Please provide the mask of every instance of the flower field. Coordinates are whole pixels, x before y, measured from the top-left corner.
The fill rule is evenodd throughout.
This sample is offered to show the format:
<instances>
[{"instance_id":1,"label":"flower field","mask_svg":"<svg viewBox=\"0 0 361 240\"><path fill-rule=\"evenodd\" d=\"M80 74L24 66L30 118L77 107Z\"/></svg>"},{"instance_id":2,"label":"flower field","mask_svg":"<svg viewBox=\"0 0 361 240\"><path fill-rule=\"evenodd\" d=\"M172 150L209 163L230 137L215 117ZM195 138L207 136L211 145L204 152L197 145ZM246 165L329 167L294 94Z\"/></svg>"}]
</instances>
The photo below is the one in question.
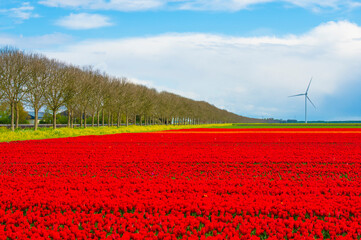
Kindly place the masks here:
<instances>
[{"instance_id":1,"label":"flower field","mask_svg":"<svg viewBox=\"0 0 361 240\"><path fill-rule=\"evenodd\" d=\"M152 133L128 133L109 135L0 143L0 239L120 239L247 239L361 239L361 129L339 129L199 129L177 130Z\"/></svg>"}]
</instances>

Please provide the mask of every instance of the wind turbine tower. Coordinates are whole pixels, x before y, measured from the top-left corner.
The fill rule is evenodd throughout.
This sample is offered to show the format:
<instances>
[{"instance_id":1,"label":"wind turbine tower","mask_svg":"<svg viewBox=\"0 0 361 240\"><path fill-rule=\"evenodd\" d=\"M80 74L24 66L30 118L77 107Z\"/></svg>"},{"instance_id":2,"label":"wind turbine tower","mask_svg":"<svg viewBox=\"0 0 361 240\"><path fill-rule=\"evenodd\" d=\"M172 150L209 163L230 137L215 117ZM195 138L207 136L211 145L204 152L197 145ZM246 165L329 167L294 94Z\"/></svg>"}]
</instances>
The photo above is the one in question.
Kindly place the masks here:
<instances>
[{"instance_id":1,"label":"wind turbine tower","mask_svg":"<svg viewBox=\"0 0 361 240\"><path fill-rule=\"evenodd\" d=\"M307 123L307 101L309 101L313 106L314 107L316 108L312 101L311 100L308 96L308 92L310 87L311 81L312 83L312 78L311 78L305 93L293 95L292 96L288 96L290 97L305 96L305 123Z\"/></svg>"}]
</instances>

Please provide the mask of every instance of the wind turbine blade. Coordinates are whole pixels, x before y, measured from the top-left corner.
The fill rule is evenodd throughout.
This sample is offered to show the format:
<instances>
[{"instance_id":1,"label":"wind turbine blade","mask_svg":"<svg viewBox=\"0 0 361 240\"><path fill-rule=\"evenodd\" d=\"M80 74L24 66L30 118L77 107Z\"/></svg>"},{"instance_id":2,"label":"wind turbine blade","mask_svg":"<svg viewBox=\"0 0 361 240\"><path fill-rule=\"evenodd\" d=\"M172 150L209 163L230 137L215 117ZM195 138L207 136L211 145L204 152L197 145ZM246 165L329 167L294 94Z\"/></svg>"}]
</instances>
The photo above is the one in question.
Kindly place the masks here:
<instances>
[{"instance_id":1,"label":"wind turbine blade","mask_svg":"<svg viewBox=\"0 0 361 240\"><path fill-rule=\"evenodd\" d=\"M287 97L291 97L302 96L306 94L298 94L296 95L289 96Z\"/></svg>"},{"instance_id":2,"label":"wind turbine blade","mask_svg":"<svg viewBox=\"0 0 361 240\"><path fill-rule=\"evenodd\" d=\"M306 93L307 94L311 83L312 81L312 76L311 78L309 84L307 88Z\"/></svg>"},{"instance_id":3,"label":"wind turbine blade","mask_svg":"<svg viewBox=\"0 0 361 240\"><path fill-rule=\"evenodd\" d=\"M308 96L306 96L307 98L314 107L315 109L316 107L313 102L312 102Z\"/></svg>"}]
</instances>

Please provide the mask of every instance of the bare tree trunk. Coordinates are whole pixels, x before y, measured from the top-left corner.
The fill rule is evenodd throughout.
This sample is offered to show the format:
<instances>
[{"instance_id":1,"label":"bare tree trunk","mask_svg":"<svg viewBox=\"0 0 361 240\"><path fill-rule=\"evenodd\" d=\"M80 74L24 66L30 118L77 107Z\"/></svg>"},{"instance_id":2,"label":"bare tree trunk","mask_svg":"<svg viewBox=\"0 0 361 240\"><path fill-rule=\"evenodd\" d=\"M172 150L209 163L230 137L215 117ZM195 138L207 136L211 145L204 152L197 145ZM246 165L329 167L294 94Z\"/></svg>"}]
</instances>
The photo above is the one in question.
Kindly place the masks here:
<instances>
[{"instance_id":1,"label":"bare tree trunk","mask_svg":"<svg viewBox=\"0 0 361 240\"><path fill-rule=\"evenodd\" d=\"M104 115L104 109L102 109L102 126L105 126Z\"/></svg>"},{"instance_id":2,"label":"bare tree trunk","mask_svg":"<svg viewBox=\"0 0 361 240\"><path fill-rule=\"evenodd\" d=\"M68 108L68 120L67 127L70 128L71 122L71 112Z\"/></svg>"},{"instance_id":3,"label":"bare tree trunk","mask_svg":"<svg viewBox=\"0 0 361 240\"><path fill-rule=\"evenodd\" d=\"M100 124L100 120L99 111L97 111L97 126L98 128Z\"/></svg>"},{"instance_id":4,"label":"bare tree trunk","mask_svg":"<svg viewBox=\"0 0 361 240\"><path fill-rule=\"evenodd\" d=\"M56 129L56 111L57 110L53 109L53 129Z\"/></svg>"},{"instance_id":5,"label":"bare tree trunk","mask_svg":"<svg viewBox=\"0 0 361 240\"><path fill-rule=\"evenodd\" d=\"M87 118L85 109L83 114L84 118L84 128L86 128L87 122Z\"/></svg>"},{"instance_id":6,"label":"bare tree trunk","mask_svg":"<svg viewBox=\"0 0 361 240\"><path fill-rule=\"evenodd\" d=\"M20 113L19 108L19 103L17 102L15 103L16 115L16 123L15 128L17 129L19 126L19 111Z\"/></svg>"},{"instance_id":7,"label":"bare tree trunk","mask_svg":"<svg viewBox=\"0 0 361 240\"><path fill-rule=\"evenodd\" d=\"M108 127L110 127L111 113L109 110L108 117Z\"/></svg>"},{"instance_id":8,"label":"bare tree trunk","mask_svg":"<svg viewBox=\"0 0 361 240\"><path fill-rule=\"evenodd\" d=\"M80 117L80 129L82 127L83 123L83 115L81 110Z\"/></svg>"},{"instance_id":9,"label":"bare tree trunk","mask_svg":"<svg viewBox=\"0 0 361 240\"><path fill-rule=\"evenodd\" d=\"M134 125L136 125L136 115L134 115Z\"/></svg>"},{"instance_id":10,"label":"bare tree trunk","mask_svg":"<svg viewBox=\"0 0 361 240\"><path fill-rule=\"evenodd\" d=\"M113 117L115 115L111 113L111 126L113 126L114 121Z\"/></svg>"},{"instance_id":11,"label":"bare tree trunk","mask_svg":"<svg viewBox=\"0 0 361 240\"><path fill-rule=\"evenodd\" d=\"M121 114L119 110L117 118L117 127L120 127L121 121Z\"/></svg>"},{"instance_id":12,"label":"bare tree trunk","mask_svg":"<svg viewBox=\"0 0 361 240\"><path fill-rule=\"evenodd\" d=\"M74 120L74 113L72 109L71 111L71 115L70 122L70 127L73 128L74 124L73 126Z\"/></svg>"},{"instance_id":13,"label":"bare tree trunk","mask_svg":"<svg viewBox=\"0 0 361 240\"><path fill-rule=\"evenodd\" d=\"M126 114L126 125L128 128L129 123L128 114Z\"/></svg>"},{"instance_id":14,"label":"bare tree trunk","mask_svg":"<svg viewBox=\"0 0 361 240\"><path fill-rule=\"evenodd\" d=\"M15 130L14 127L14 115L15 109L14 102L11 102L11 130L14 131Z\"/></svg>"},{"instance_id":15,"label":"bare tree trunk","mask_svg":"<svg viewBox=\"0 0 361 240\"><path fill-rule=\"evenodd\" d=\"M95 115L93 111L92 113L92 127L94 127L95 117Z\"/></svg>"},{"instance_id":16,"label":"bare tree trunk","mask_svg":"<svg viewBox=\"0 0 361 240\"><path fill-rule=\"evenodd\" d=\"M34 108L35 113L34 126L34 131L37 131L38 127L38 109L36 108Z\"/></svg>"}]
</instances>

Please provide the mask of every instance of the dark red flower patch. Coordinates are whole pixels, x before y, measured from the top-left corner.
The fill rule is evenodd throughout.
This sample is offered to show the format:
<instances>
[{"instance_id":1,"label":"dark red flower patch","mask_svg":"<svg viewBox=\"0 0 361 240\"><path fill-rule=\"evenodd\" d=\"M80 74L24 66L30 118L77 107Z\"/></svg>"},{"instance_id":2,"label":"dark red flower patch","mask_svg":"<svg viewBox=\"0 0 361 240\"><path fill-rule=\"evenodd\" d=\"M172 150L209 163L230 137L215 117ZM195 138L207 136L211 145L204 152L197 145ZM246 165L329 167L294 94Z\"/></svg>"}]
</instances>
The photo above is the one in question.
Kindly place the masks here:
<instances>
[{"instance_id":1,"label":"dark red flower patch","mask_svg":"<svg viewBox=\"0 0 361 240\"><path fill-rule=\"evenodd\" d=\"M152 133L126 134L5 143L0 144L0 239L76 239L117 239L121 237L131 239L188 239L210 238L217 239L233 238L248 239L305 239L324 238L356 239L361 237L361 133L356 129L322 129L314 130L276 129L242 130L216 129L193 130Z\"/></svg>"}]
</instances>

